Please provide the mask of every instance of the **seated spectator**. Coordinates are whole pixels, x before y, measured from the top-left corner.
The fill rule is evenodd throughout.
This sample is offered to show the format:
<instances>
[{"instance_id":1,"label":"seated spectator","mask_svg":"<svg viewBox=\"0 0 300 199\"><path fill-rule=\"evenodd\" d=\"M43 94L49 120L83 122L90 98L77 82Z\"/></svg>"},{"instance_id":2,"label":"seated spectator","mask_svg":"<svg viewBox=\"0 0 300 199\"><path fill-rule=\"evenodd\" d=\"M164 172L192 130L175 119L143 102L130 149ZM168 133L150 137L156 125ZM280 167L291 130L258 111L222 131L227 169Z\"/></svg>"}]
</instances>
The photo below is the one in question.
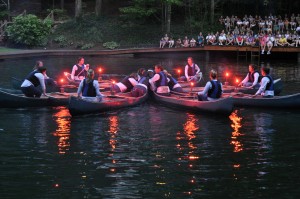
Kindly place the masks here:
<instances>
[{"instance_id":1,"label":"seated spectator","mask_svg":"<svg viewBox=\"0 0 300 199\"><path fill-rule=\"evenodd\" d=\"M248 46L254 46L255 44L255 39L252 35L248 35L246 39L245 44Z\"/></svg>"},{"instance_id":2,"label":"seated spectator","mask_svg":"<svg viewBox=\"0 0 300 199\"><path fill-rule=\"evenodd\" d=\"M211 33L208 41L207 41L209 45L216 45L216 36L212 33Z\"/></svg>"},{"instance_id":3,"label":"seated spectator","mask_svg":"<svg viewBox=\"0 0 300 199\"><path fill-rule=\"evenodd\" d=\"M164 48L164 47L166 44L165 40L163 39L165 38L161 38L160 43L160 48Z\"/></svg>"},{"instance_id":4,"label":"seated spectator","mask_svg":"<svg viewBox=\"0 0 300 199\"><path fill-rule=\"evenodd\" d=\"M182 42L180 38L178 38L176 42L175 48L180 48L182 46Z\"/></svg>"},{"instance_id":5,"label":"seated spectator","mask_svg":"<svg viewBox=\"0 0 300 199\"><path fill-rule=\"evenodd\" d=\"M234 37L232 33L230 33L227 37L226 41L226 45L234 45Z\"/></svg>"},{"instance_id":6,"label":"seated spectator","mask_svg":"<svg viewBox=\"0 0 300 199\"><path fill-rule=\"evenodd\" d=\"M169 38L167 34L165 34L164 39L167 45L169 42Z\"/></svg>"},{"instance_id":7,"label":"seated spectator","mask_svg":"<svg viewBox=\"0 0 300 199\"><path fill-rule=\"evenodd\" d=\"M295 44L297 48L299 44L300 47L300 35L299 34L295 34Z\"/></svg>"},{"instance_id":8,"label":"seated spectator","mask_svg":"<svg viewBox=\"0 0 300 199\"><path fill-rule=\"evenodd\" d=\"M183 42L182 46L185 47L189 47L190 45L189 40L186 35L184 39L183 38Z\"/></svg>"},{"instance_id":9,"label":"seated spectator","mask_svg":"<svg viewBox=\"0 0 300 199\"><path fill-rule=\"evenodd\" d=\"M174 45L174 39L171 37L169 41L169 48L172 48Z\"/></svg>"},{"instance_id":10,"label":"seated spectator","mask_svg":"<svg viewBox=\"0 0 300 199\"><path fill-rule=\"evenodd\" d=\"M219 37L219 45L225 45L226 39L226 37L224 33L221 33Z\"/></svg>"},{"instance_id":11,"label":"seated spectator","mask_svg":"<svg viewBox=\"0 0 300 199\"><path fill-rule=\"evenodd\" d=\"M196 41L193 37L190 41L190 47L196 47Z\"/></svg>"},{"instance_id":12,"label":"seated spectator","mask_svg":"<svg viewBox=\"0 0 300 199\"><path fill-rule=\"evenodd\" d=\"M199 46L203 46L204 44L204 37L201 31L198 36L197 41Z\"/></svg>"},{"instance_id":13,"label":"seated spectator","mask_svg":"<svg viewBox=\"0 0 300 199\"><path fill-rule=\"evenodd\" d=\"M268 50L267 54L271 54L271 50L273 46L274 37L271 35L270 34L267 38L267 45L266 43Z\"/></svg>"},{"instance_id":14,"label":"seated spectator","mask_svg":"<svg viewBox=\"0 0 300 199\"><path fill-rule=\"evenodd\" d=\"M244 39L242 35L238 35L236 38L236 42L238 46L242 46L244 41Z\"/></svg>"},{"instance_id":15,"label":"seated spectator","mask_svg":"<svg viewBox=\"0 0 300 199\"><path fill-rule=\"evenodd\" d=\"M279 46L283 46L281 47L286 46L288 45L287 40L283 34L280 39L279 38L277 45Z\"/></svg>"}]
</instances>

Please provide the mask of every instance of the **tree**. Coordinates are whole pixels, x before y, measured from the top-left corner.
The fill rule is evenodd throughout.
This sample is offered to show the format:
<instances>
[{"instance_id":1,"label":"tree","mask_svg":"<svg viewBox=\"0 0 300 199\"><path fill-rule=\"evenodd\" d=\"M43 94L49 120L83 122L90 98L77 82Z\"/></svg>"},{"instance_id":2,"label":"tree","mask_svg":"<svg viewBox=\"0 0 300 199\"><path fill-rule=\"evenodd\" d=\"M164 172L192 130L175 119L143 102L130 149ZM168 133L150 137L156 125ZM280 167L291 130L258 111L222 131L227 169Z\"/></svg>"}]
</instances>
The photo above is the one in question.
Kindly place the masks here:
<instances>
[{"instance_id":1,"label":"tree","mask_svg":"<svg viewBox=\"0 0 300 199\"><path fill-rule=\"evenodd\" d=\"M82 14L82 0L75 0L75 18L77 18L81 16Z\"/></svg>"},{"instance_id":2,"label":"tree","mask_svg":"<svg viewBox=\"0 0 300 199\"><path fill-rule=\"evenodd\" d=\"M102 0L96 0L95 12L96 16L100 16L101 14L102 4Z\"/></svg>"}]
</instances>

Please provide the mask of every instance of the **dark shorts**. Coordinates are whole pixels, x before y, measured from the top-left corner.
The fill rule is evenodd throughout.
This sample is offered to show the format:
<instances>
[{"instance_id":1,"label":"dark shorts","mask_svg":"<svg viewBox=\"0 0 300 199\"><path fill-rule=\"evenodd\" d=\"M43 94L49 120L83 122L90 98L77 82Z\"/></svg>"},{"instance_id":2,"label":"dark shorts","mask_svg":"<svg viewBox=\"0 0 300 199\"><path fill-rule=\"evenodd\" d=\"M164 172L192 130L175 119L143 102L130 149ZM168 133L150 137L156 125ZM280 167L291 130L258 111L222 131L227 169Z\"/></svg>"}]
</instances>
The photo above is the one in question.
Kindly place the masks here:
<instances>
[{"instance_id":1,"label":"dark shorts","mask_svg":"<svg viewBox=\"0 0 300 199\"><path fill-rule=\"evenodd\" d=\"M131 92L131 95L134 97L138 97L142 96L147 92L147 88L144 88L146 87L139 85L135 85L137 86L134 86Z\"/></svg>"},{"instance_id":2,"label":"dark shorts","mask_svg":"<svg viewBox=\"0 0 300 199\"><path fill-rule=\"evenodd\" d=\"M21 87L21 90L26 97L35 97L39 98L42 94L42 92L37 88L32 85L28 87Z\"/></svg>"},{"instance_id":3,"label":"dark shorts","mask_svg":"<svg viewBox=\"0 0 300 199\"><path fill-rule=\"evenodd\" d=\"M183 91L182 87L179 87L172 89L173 91L182 93Z\"/></svg>"}]
</instances>

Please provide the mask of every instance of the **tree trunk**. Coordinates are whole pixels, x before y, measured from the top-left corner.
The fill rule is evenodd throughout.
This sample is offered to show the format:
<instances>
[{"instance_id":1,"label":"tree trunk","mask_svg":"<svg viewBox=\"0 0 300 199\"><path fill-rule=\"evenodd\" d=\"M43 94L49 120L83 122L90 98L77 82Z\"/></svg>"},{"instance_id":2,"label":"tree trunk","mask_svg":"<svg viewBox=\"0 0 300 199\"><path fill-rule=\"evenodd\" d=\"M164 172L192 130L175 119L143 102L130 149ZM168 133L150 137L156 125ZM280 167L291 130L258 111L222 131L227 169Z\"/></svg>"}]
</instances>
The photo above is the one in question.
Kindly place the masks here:
<instances>
[{"instance_id":1,"label":"tree trunk","mask_svg":"<svg viewBox=\"0 0 300 199\"><path fill-rule=\"evenodd\" d=\"M64 9L64 0L61 0L60 2L61 6L60 6L63 11Z\"/></svg>"},{"instance_id":2,"label":"tree trunk","mask_svg":"<svg viewBox=\"0 0 300 199\"><path fill-rule=\"evenodd\" d=\"M169 3L167 3L167 17L166 15L167 18L166 23L167 21L166 26L166 31L169 35L170 31L171 23L171 4Z\"/></svg>"},{"instance_id":3,"label":"tree trunk","mask_svg":"<svg viewBox=\"0 0 300 199\"><path fill-rule=\"evenodd\" d=\"M214 18L215 4L215 0L211 0L211 11L210 20L210 24L213 25L214 23Z\"/></svg>"},{"instance_id":4,"label":"tree trunk","mask_svg":"<svg viewBox=\"0 0 300 199\"><path fill-rule=\"evenodd\" d=\"M102 0L96 0L95 12L96 16L100 16L101 14L102 4Z\"/></svg>"},{"instance_id":5,"label":"tree trunk","mask_svg":"<svg viewBox=\"0 0 300 199\"><path fill-rule=\"evenodd\" d=\"M82 12L82 0L75 0L75 18L77 18L81 16Z\"/></svg>"}]
</instances>

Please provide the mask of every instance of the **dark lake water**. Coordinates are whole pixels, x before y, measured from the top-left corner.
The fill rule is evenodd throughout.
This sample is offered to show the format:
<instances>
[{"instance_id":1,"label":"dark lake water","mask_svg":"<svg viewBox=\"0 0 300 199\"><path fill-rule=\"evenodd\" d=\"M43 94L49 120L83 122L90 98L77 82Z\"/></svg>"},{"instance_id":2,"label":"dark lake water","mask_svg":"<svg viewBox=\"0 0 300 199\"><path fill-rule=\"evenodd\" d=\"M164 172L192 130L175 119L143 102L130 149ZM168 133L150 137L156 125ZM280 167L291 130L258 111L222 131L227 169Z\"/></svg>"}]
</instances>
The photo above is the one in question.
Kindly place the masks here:
<instances>
[{"instance_id":1,"label":"dark lake water","mask_svg":"<svg viewBox=\"0 0 300 199\"><path fill-rule=\"evenodd\" d=\"M300 173L300 136L299 129L300 113L296 110L235 109L230 116L198 114L170 109L149 101L139 106L97 115L71 118L66 107L46 108L0 109L0 198L264 198L300 198ZM248 69L248 63L244 62L237 63L235 59L228 56L210 56L210 60L206 59L204 54L171 54L167 55L149 55L141 57L127 56L85 57L86 63L90 63L93 68L103 67L106 73L127 74L141 67L148 68L159 62L170 71L184 66L186 58L192 55L205 74L212 68L217 69L221 77L225 71L230 71L232 80L236 77L242 78ZM23 78L32 68L36 59L42 59L47 67L47 74L58 79L63 71L70 71L77 57L34 57L32 58L2 60L0 64L2 73L0 81L1 87L10 87L10 76ZM261 63L272 67L272 73L284 80L284 94L300 92L300 64L295 61L274 60Z\"/></svg>"}]
</instances>

